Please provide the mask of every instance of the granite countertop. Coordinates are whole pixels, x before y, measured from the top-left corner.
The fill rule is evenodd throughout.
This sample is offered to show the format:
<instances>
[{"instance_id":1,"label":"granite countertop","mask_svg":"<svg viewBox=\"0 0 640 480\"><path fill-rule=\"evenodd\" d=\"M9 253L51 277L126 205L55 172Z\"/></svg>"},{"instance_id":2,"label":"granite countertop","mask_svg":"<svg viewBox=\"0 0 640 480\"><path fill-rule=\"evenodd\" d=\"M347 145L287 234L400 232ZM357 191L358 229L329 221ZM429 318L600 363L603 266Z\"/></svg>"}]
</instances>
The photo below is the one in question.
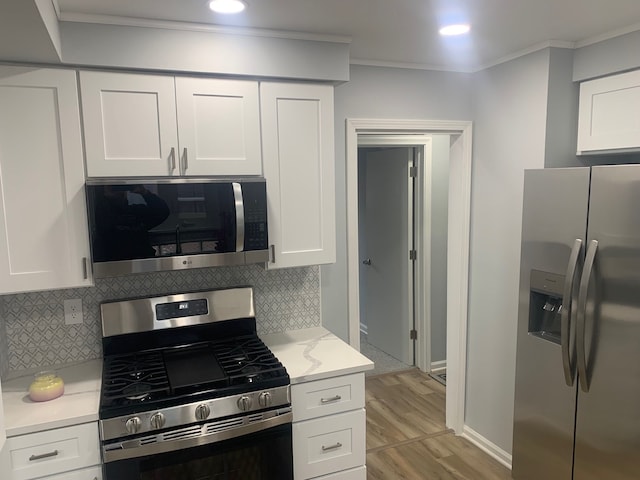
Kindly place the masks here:
<instances>
[{"instance_id":1,"label":"granite countertop","mask_svg":"<svg viewBox=\"0 0 640 480\"><path fill-rule=\"evenodd\" d=\"M292 384L301 383L349 374L363 372L374 368L373 362L336 336L321 326L309 329L262 335L260 337L287 369Z\"/></svg>"},{"instance_id":2,"label":"granite countertop","mask_svg":"<svg viewBox=\"0 0 640 480\"><path fill-rule=\"evenodd\" d=\"M12 375L12 378L2 382L2 397L3 401L6 436L10 437L90 422L98 420L99 401L102 370L102 360L98 359L83 362L67 366L54 368L65 384L65 393L60 397L51 401L41 402L32 402L28 395L28 389L34 377L32 373L26 372L19 376Z\"/></svg>"}]
</instances>

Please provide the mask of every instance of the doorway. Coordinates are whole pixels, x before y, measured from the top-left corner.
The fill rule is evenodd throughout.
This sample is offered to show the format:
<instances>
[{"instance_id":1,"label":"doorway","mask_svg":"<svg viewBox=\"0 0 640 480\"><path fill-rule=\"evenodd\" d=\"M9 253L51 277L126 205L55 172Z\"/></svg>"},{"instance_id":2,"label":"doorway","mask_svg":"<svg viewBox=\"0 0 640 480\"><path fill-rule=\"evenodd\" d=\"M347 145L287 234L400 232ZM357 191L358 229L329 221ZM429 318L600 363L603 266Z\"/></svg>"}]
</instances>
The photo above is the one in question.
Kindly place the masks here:
<instances>
[{"instance_id":1,"label":"doorway","mask_svg":"<svg viewBox=\"0 0 640 480\"><path fill-rule=\"evenodd\" d=\"M397 140L392 137L363 136L359 141L358 153L359 233L360 269L359 273L360 291L360 324L363 343L361 351L366 351L376 364L375 374L407 368L415 364L415 340L417 307L416 296L416 224L421 223L416 214L416 184L418 169L422 170L421 160L424 156L424 145L404 145L404 141Z\"/></svg>"},{"instance_id":2,"label":"doorway","mask_svg":"<svg viewBox=\"0 0 640 480\"><path fill-rule=\"evenodd\" d=\"M472 122L462 121L398 120L394 119L346 119L347 191L347 287L349 322L349 342L357 349L360 344L359 272L360 258L358 248L358 181L357 154L359 137L365 135L424 135L432 133L445 133L451 136L448 198L447 273L446 329L447 375L446 425L458 434L462 434L464 425L468 292L469 244L470 216ZM416 365L426 372L427 360L426 350L429 345L421 345L419 341L416 346Z\"/></svg>"}]
</instances>

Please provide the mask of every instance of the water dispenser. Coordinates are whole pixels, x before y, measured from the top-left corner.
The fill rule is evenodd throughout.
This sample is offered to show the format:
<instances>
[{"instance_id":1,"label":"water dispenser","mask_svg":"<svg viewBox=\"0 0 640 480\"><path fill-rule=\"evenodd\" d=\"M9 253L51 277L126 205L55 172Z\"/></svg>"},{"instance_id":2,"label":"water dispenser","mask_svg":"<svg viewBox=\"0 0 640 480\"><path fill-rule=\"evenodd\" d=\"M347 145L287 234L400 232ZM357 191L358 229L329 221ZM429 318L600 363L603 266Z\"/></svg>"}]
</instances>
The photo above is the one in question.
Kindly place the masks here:
<instances>
[{"instance_id":1,"label":"water dispenser","mask_svg":"<svg viewBox=\"0 0 640 480\"><path fill-rule=\"evenodd\" d=\"M565 276L537 270L532 270L530 280L530 305L528 330L530 334L534 335L549 341L560 344L561 315L563 307L563 292Z\"/></svg>"}]
</instances>

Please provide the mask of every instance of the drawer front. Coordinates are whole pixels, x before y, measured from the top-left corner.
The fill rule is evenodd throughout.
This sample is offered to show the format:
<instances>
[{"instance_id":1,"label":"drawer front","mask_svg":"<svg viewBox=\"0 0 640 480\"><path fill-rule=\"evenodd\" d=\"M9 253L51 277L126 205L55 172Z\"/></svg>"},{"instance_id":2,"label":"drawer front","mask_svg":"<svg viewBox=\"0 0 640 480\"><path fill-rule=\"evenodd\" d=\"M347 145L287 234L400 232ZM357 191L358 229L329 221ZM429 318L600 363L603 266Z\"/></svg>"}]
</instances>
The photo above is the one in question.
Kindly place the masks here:
<instances>
[{"instance_id":1,"label":"drawer front","mask_svg":"<svg viewBox=\"0 0 640 480\"><path fill-rule=\"evenodd\" d=\"M319 477L313 480L366 480L366 466L362 466L357 468L343 471Z\"/></svg>"},{"instance_id":2,"label":"drawer front","mask_svg":"<svg viewBox=\"0 0 640 480\"><path fill-rule=\"evenodd\" d=\"M38 480L102 480L102 468L99 466L68 472L43 478Z\"/></svg>"},{"instance_id":3,"label":"drawer front","mask_svg":"<svg viewBox=\"0 0 640 480\"><path fill-rule=\"evenodd\" d=\"M99 438L97 422L73 426L9 438L6 445L8 460L13 480L28 480L41 477L100 464Z\"/></svg>"},{"instance_id":4,"label":"drawer front","mask_svg":"<svg viewBox=\"0 0 640 480\"><path fill-rule=\"evenodd\" d=\"M364 407L364 373L358 373L328 379L292 385L291 389L293 417L294 422L325 416L357 409Z\"/></svg>"},{"instance_id":5,"label":"drawer front","mask_svg":"<svg viewBox=\"0 0 640 480\"><path fill-rule=\"evenodd\" d=\"M366 424L365 409L353 411L306 421L293 424L293 438L294 476L296 480L308 479L365 465L366 444L365 436Z\"/></svg>"}]
</instances>

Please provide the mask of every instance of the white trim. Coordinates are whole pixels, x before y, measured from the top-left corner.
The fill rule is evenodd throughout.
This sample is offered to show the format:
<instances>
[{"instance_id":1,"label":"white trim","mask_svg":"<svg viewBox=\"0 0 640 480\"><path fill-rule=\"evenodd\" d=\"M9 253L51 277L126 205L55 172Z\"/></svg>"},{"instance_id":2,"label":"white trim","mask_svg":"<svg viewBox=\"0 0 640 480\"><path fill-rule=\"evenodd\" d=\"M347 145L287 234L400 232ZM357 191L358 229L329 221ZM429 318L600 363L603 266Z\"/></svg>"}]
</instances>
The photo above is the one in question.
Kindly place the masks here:
<instances>
[{"instance_id":1,"label":"white trim","mask_svg":"<svg viewBox=\"0 0 640 480\"><path fill-rule=\"evenodd\" d=\"M447 361L445 360L441 360L439 361L431 362L430 365L430 373L438 373L439 371L446 370L447 366Z\"/></svg>"},{"instance_id":2,"label":"white trim","mask_svg":"<svg viewBox=\"0 0 640 480\"><path fill-rule=\"evenodd\" d=\"M204 32L231 35L241 35L246 36L315 41L348 44L352 43L352 38L348 36L333 35L291 31L284 31L259 28L225 26L199 23L149 19L108 15L67 12L61 12L59 16L60 21L74 23L84 23L119 26L123 26L199 32Z\"/></svg>"},{"instance_id":3,"label":"white trim","mask_svg":"<svg viewBox=\"0 0 640 480\"><path fill-rule=\"evenodd\" d=\"M345 128L347 243L347 283L349 338L351 345L359 349L359 342L358 227L358 180L357 153L359 133L408 134L448 133L453 134L450 161L447 297L447 344L448 380L446 402L446 425L458 434L462 433L464 423L466 372L466 356L469 260L470 209L472 157L471 153L472 135L472 123L468 121L448 121L381 119L346 119Z\"/></svg>"},{"instance_id":4,"label":"white trim","mask_svg":"<svg viewBox=\"0 0 640 480\"><path fill-rule=\"evenodd\" d=\"M512 468L512 455L507 452L490 441L466 425L465 425L461 436L469 441L506 467L510 469Z\"/></svg>"},{"instance_id":5,"label":"white trim","mask_svg":"<svg viewBox=\"0 0 640 480\"><path fill-rule=\"evenodd\" d=\"M479 70L475 68L471 67L466 68L460 67L454 67L417 63L405 62L385 61L372 59L358 58L350 58L349 63L353 65L369 66L387 68L394 68L431 71L439 71L459 73L473 73Z\"/></svg>"},{"instance_id":6,"label":"white trim","mask_svg":"<svg viewBox=\"0 0 640 480\"><path fill-rule=\"evenodd\" d=\"M481 71L515 59L547 48L556 48L575 49L575 42L562 41L550 40L548 41L542 42L504 56L497 59L489 63L478 66L475 70L475 72Z\"/></svg>"}]
</instances>

